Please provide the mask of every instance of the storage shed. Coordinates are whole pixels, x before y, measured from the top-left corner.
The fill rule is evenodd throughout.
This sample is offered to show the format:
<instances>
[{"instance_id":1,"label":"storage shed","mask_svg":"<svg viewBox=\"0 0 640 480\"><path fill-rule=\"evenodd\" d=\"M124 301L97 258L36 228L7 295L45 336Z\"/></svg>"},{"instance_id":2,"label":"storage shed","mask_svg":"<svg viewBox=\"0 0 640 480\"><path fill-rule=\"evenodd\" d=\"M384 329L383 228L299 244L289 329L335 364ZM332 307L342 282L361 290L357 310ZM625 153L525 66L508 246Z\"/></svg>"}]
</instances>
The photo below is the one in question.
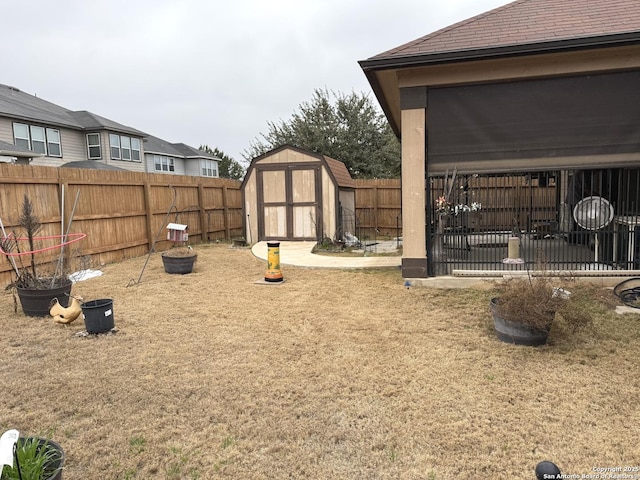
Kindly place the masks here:
<instances>
[{"instance_id":1,"label":"storage shed","mask_svg":"<svg viewBox=\"0 0 640 480\"><path fill-rule=\"evenodd\" d=\"M355 183L344 163L323 155L288 145L284 145L253 159L244 178L242 186L246 238L248 242L279 240L319 240L326 238L341 240L345 231L349 232L348 222L354 218L355 206Z\"/></svg>"}]
</instances>

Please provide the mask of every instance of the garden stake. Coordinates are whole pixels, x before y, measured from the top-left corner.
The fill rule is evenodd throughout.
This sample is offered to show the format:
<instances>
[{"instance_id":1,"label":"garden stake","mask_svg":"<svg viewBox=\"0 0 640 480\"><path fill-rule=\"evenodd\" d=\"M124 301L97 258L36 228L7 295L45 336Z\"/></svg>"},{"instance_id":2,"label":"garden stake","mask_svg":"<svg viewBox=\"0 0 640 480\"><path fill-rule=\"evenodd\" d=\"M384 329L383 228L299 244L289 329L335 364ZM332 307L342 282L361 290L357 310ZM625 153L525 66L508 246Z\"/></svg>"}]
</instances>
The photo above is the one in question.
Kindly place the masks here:
<instances>
[{"instance_id":1,"label":"garden stake","mask_svg":"<svg viewBox=\"0 0 640 480\"><path fill-rule=\"evenodd\" d=\"M78 190L76 196L68 224L67 229L62 240L60 255L58 261L51 283L50 288L53 288L56 279L63 260L65 244L66 244L75 211L80 194L80 190Z\"/></svg>"}]
</instances>

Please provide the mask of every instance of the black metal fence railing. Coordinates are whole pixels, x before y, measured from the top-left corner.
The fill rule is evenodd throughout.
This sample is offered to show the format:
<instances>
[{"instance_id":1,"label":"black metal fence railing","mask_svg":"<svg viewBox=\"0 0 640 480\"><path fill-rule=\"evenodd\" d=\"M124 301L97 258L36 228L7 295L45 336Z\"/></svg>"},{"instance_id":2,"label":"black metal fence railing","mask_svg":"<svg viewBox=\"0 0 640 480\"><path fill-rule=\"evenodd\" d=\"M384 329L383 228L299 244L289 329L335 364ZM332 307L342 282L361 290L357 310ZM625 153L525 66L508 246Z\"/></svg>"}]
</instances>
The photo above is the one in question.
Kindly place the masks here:
<instances>
[{"instance_id":1,"label":"black metal fence railing","mask_svg":"<svg viewBox=\"0 0 640 480\"><path fill-rule=\"evenodd\" d=\"M615 169L532 172L517 174L483 175L453 175L446 177L430 177L428 187L428 203L427 246L430 275L450 274L455 270L496 270L543 269L560 271L640 269L639 239L640 209L640 169Z\"/></svg>"}]
</instances>

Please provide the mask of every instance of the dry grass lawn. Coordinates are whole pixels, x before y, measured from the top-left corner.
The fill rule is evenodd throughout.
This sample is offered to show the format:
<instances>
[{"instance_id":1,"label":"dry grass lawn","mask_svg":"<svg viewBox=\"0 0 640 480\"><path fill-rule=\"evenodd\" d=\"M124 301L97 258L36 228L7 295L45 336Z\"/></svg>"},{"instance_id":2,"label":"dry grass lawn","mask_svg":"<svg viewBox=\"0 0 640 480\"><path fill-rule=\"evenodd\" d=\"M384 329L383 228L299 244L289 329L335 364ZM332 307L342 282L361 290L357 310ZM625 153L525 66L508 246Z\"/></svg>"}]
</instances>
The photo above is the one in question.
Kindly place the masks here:
<instances>
[{"instance_id":1,"label":"dry grass lawn","mask_svg":"<svg viewBox=\"0 0 640 480\"><path fill-rule=\"evenodd\" d=\"M139 277L145 257L103 267L104 276L75 284L73 293L86 299L113 298L117 334L82 338L74 334L84 329L81 319L68 327L15 313L11 292L0 294L1 329L0 398L0 428L53 436L66 452L65 479L364 479L472 479L495 478L534 479L533 467L543 459L554 460L566 474L591 474L593 468L640 465L640 317L598 308L595 329L571 337L558 320L545 348L517 347L496 340L488 308L490 289L452 290L404 288L399 270L347 271L282 267L286 281L280 285L259 285L267 266L248 251L221 244L196 247L200 256L192 275L165 275L159 254L152 256L139 285L126 285Z\"/></svg>"}]
</instances>

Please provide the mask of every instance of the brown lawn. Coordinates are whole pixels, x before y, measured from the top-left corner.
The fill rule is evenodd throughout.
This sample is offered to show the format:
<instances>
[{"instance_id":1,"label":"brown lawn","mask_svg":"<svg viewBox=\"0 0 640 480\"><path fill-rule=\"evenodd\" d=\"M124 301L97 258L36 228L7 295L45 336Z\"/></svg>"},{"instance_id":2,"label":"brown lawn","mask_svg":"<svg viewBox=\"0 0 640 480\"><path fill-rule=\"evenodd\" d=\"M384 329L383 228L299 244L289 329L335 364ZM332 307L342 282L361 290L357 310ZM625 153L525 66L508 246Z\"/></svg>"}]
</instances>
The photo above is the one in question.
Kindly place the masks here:
<instances>
[{"instance_id":1,"label":"brown lawn","mask_svg":"<svg viewBox=\"0 0 640 480\"><path fill-rule=\"evenodd\" d=\"M140 276L145 257L103 267L104 276L75 284L73 293L86 299L113 298L117 334L83 338L75 334L85 328L80 321L67 327L14 312L11 292L1 294L0 429L16 428L24 433L51 435L66 451L65 479L260 479L264 478L363 479L471 479L494 478L534 479L533 467L544 458L557 462L565 474L592 474L594 467L638 466L640 461L640 316L621 316L600 307L593 331L569 336L560 319L553 329L548 346L537 348L512 346L495 340L488 308L490 289L456 290L404 288L399 270L345 271L282 267L286 281L280 285L259 285L267 266L248 251L222 244L197 247L199 258L193 275L165 275L159 254L152 256L139 285L126 286Z\"/></svg>"}]
</instances>

